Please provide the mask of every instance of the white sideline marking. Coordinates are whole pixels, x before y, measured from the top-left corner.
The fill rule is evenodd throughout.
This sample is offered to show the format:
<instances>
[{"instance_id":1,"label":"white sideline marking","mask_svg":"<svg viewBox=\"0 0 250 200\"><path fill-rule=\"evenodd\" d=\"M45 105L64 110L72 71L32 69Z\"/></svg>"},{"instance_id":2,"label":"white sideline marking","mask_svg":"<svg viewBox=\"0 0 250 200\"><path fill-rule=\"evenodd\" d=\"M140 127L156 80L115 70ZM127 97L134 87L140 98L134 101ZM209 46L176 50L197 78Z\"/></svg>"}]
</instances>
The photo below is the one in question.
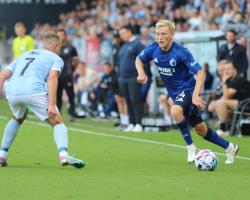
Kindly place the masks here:
<instances>
[{"instance_id":1,"label":"white sideline marking","mask_svg":"<svg viewBox=\"0 0 250 200\"><path fill-rule=\"evenodd\" d=\"M102 133L86 130L76 128L67 126L68 130L69 130L85 134L100 136L116 138L128 140L133 141L137 141L137 142L153 144L176 148L182 149L186 149L186 146L179 145L170 143L157 141L145 139L139 138L130 137L126 136L119 135L115 135L108 133L106 133L102 132ZM36 122L28 120L27 120L23 123L40 126L46 127L50 127L51 126L43 122ZM248 160L250 161L250 157L236 156L237 159ZM225 153L215 152L217 155L224 156L224 157L227 155L223 154ZM0 115L0 119L8 119L8 117Z\"/></svg>"}]
</instances>

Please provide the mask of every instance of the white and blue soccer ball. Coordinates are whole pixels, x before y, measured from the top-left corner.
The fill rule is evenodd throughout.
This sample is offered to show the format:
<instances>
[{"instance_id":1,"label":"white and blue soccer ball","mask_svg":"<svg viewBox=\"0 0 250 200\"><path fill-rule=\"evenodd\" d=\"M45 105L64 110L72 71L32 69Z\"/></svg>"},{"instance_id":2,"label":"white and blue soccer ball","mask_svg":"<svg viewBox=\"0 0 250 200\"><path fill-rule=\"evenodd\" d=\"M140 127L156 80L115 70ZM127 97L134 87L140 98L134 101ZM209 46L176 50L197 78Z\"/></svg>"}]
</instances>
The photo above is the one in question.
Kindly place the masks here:
<instances>
[{"instance_id":1,"label":"white and blue soccer ball","mask_svg":"<svg viewBox=\"0 0 250 200\"><path fill-rule=\"evenodd\" d=\"M208 149L204 149L199 151L195 158L195 164L196 168L202 171L214 171L216 168L218 164L218 158L214 152Z\"/></svg>"}]
</instances>

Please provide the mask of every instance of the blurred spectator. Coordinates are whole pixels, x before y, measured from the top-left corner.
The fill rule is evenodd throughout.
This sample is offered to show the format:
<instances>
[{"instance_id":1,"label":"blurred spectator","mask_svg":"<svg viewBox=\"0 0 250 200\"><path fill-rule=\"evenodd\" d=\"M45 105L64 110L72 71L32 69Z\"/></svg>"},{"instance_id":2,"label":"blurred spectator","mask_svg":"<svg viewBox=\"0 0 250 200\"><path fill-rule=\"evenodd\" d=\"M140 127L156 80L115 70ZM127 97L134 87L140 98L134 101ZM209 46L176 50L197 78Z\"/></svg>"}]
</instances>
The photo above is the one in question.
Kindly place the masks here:
<instances>
[{"instance_id":1,"label":"blurred spectator","mask_svg":"<svg viewBox=\"0 0 250 200\"><path fill-rule=\"evenodd\" d=\"M242 36L247 32L248 28L246 23L244 22L244 18L243 14L244 13L238 12L232 17L234 18L229 19L224 25L223 23L223 28L226 32L227 31L231 29L235 30L235 32L237 32L239 37Z\"/></svg>"},{"instance_id":2,"label":"blurred spectator","mask_svg":"<svg viewBox=\"0 0 250 200\"><path fill-rule=\"evenodd\" d=\"M250 88L250 82L245 79L244 77L240 76L237 75L237 69L235 64L231 61L227 61L224 65L224 69L223 82L224 84L223 89L223 93L222 97L218 100L216 102L216 112L218 116L220 124L220 129L216 132L220 135L227 135L226 131L227 131L226 123L227 123L229 119L230 111L234 110L237 106L239 102L245 99L250 98L250 93L246 91Z\"/></svg>"},{"instance_id":3,"label":"blurred spectator","mask_svg":"<svg viewBox=\"0 0 250 200\"><path fill-rule=\"evenodd\" d=\"M60 55L64 62L64 67L58 80L57 99L57 105L59 110L61 111L62 105L62 100L63 90L65 90L67 94L69 102L69 107L68 112L70 121L74 121L75 116L76 118L75 107L75 96L73 86L73 72L75 69L79 61L77 52L75 48L72 44L69 43L66 33L63 29L61 29L57 31L57 33L61 40L62 44Z\"/></svg>"},{"instance_id":4,"label":"blurred spectator","mask_svg":"<svg viewBox=\"0 0 250 200\"><path fill-rule=\"evenodd\" d=\"M212 89L214 77L213 76L210 72L209 69L209 65L208 63L204 63L203 68L202 68L205 73L205 77L204 88L205 92L206 90L210 90Z\"/></svg>"},{"instance_id":5,"label":"blurred spectator","mask_svg":"<svg viewBox=\"0 0 250 200\"><path fill-rule=\"evenodd\" d=\"M75 87L75 92L77 95L77 101L78 115L81 115L78 113L83 112L85 112L89 102L88 101L88 93L91 91L98 85L99 81L99 77L95 70L92 69L87 66L86 63L82 62L80 62L77 67L76 72L77 70L77 75Z\"/></svg>"},{"instance_id":6,"label":"blurred spectator","mask_svg":"<svg viewBox=\"0 0 250 200\"><path fill-rule=\"evenodd\" d=\"M238 73L244 76L245 77L247 76L248 62L247 55L245 47L236 42L236 32L233 30L228 30L226 34L227 43L222 45L219 49L218 52L218 61L223 60L230 60L234 62L235 62L237 69Z\"/></svg>"},{"instance_id":7,"label":"blurred spectator","mask_svg":"<svg viewBox=\"0 0 250 200\"><path fill-rule=\"evenodd\" d=\"M15 32L17 36L14 40L12 46L13 55L14 59L15 59L25 52L31 50L35 48L34 41L34 40L31 36L24 34L26 33L26 29L24 24L21 22L19 22L15 24Z\"/></svg>"},{"instance_id":8,"label":"blurred spectator","mask_svg":"<svg viewBox=\"0 0 250 200\"><path fill-rule=\"evenodd\" d=\"M144 46L133 34L131 26L127 25L122 27L119 32L121 38L124 42L119 52L119 83L122 94L126 100L128 110L129 118L129 126L124 131L130 131L139 132L143 131L142 125L143 109L143 103L140 98L141 84L137 83L137 73L135 65L135 59L144 48Z\"/></svg>"},{"instance_id":9,"label":"blurred spectator","mask_svg":"<svg viewBox=\"0 0 250 200\"><path fill-rule=\"evenodd\" d=\"M216 108L216 100L218 100L223 94L223 84L224 86L222 79L223 81L224 68L224 64L228 61L224 60L221 60L217 65L217 74L215 86L215 91L210 94L209 104L208 106L208 110L209 112L214 113Z\"/></svg>"},{"instance_id":10,"label":"blurred spectator","mask_svg":"<svg viewBox=\"0 0 250 200\"><path fill-rule=\"evenodd\" d=\"M104 73L102 77L96 88L93 89L89 94L89 98L91 105L91 109L95 111L100 111L99 116L103 118L106 117L110 116L112 111L116 111L116 105L114 96L112 88L112 76L111 78L112 71L113 69L111 64L109 63L105 63L103 66L103 71Z\"/></svg>"},{"instance_id":11,"label":"blurred spectator","mask_svg":"<svg viewBox=\"0 0 250 200\"><path fill-rule=\"evenodd\" d=\"M164 118L165 125L168 125L169 126L173 124L173 121L171 117L170 112L171 105L175 104L174 103L172 99L166 94L160 94L158 98L159 105L160 107L159 106L160 111L161 109L163 110Z\"/></svg>"}]
</instances>

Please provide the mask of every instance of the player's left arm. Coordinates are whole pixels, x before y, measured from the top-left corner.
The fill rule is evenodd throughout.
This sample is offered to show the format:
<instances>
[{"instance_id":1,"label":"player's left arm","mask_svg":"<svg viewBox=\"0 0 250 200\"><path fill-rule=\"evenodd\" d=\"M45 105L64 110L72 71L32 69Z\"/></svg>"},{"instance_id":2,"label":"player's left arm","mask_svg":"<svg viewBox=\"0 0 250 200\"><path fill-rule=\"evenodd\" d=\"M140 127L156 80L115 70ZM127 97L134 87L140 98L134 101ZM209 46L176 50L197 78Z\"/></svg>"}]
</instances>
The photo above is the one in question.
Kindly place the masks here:
<instances>
[{"instance_id":1,"label":"player's left arm","mask_svg":"<svg viewBox=\"0 0 250 200\"><path fill-rule=\"evenodd\" d=\"M64 64L63 60L62 59L58 57L53 63L51 69L51 70L47 79L48 91L48 110L48 114L49 118L53 118L52 119L56 117L58 113L56 106L56 101L58 82L58 77L63 68Z\"/></svg>"},{"instance_id":2,"label":"player's left arm","mask_svg":"<svg viewBox=\"0 0 250 200\"><path fill-rule=\"evenodd\" d=\"M58 79L59 71L55 70L51 70L51 71L49 75L47 80L48 86L48 99L49 103L48 108L48 114L49 118L53 118L55 117L57 113L56 106L56 97L57 93Z\"/></svg>"},{"instance_id":3,"label":"player's left arm","mask_svg":"<svg viewBox=\"0 0 250 200\"><path fill-rule=\"evenodd\" d=\"M9 79L12 75L12 71L8 69L3 70L0 74L0 97L2 95L3 91L3 87L5 80Z\"/></svg>"},{"instance_id":4,"label":"player's left arm","mask_svg":"<svg viewBox=\"0 0 250 200\"><path fill-rule=\"evenodd\" d=\"M199 108L203 110L206 108L206 105L205 100L204 102L200 96L200 94L203 88L205 79L205 73L201 70L199 70L196 75L196 83L193 93L192 100L193 104L197 106Z\"/></svg>"},{"instance_id":5,"label":"player's left arm","mask_svg":"<svg viewBox=\"0 0 250 200\"><path fill-rule=\"evenodd\" d=\"M184 48L182 52L182 57L185 64L189 69L189 70L195 74L196 74L196 84L193 93L192 99L192 103L195 105L199 108L203 110L205 109L206 105L205 101L202 100L200 96L200 94L203 88L205 80L205 74L201 67L194 59L192 55L189 51L188 49Z\"/></svg>"}]
</instances>

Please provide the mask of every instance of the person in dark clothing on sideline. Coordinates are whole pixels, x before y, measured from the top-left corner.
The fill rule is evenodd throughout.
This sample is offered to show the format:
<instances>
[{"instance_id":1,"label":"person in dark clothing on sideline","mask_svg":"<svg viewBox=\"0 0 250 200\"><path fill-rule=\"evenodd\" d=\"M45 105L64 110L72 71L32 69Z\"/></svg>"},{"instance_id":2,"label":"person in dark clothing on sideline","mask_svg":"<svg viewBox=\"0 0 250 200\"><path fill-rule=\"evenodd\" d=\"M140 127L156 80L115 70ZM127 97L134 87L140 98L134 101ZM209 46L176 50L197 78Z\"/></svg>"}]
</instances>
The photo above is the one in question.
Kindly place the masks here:
<instances>
[{"instance_id":1,"label":"person in dark clothing on sideline","mask_svg":"<svg viewBox=\"0 0 250 200\"><path fill-rule=\"evenodd\" d=\"M248 90L250 87L250 83L247 79L243 77L238 75L236 66L234 62L232 61L227 61L224 65L224 73L223 78L222 80L224 84L223 89L223 93L222 97L218 100L216 102L216 113L217 113L220 124L220 128L217 132L217 133L222 136L226 136L230 134L227 130L228 127L226 125L228 121L230 116L230 112L236 109L240 102L248 98L250 98L250 92L249 94Z\"/></svg>"},{"instance_id":2,"label":"person in dark clothing on sideline","mask_svg":"<svg viewBox=\"0 0 250 200\"><path fill-rule=\"evenodd\" d=\"M205 91L208 91L212 89L214 78L212 74L210 73L209 69L209 65L208 63L204 63L204 66L203 64L202 68L205 73L205 77L204 88Z\"/></svg>"},{"instance_id":3,"label":"person in dark clothing on sideline","mask_svg":"<svg viewBox=\"0 0 250 200\"><path fill-rule=\"evenodd\" d=\"M236 65L237 69L239 75L243 75L246 79L247 75L248 63L247 57L246 48L240 44L236 42L236 36L237 34L235 30L231 29L232 30L228 30L226 34L227 43L222 45L219 49L218 52L218 61L225 60L229 60L233 61Z\"/></svg>"},{"instance_id":4,"label":"person in dark clothing on sideline","mask_svg":"<svg viewBox=\"0 0 250 200\"><path fill-rule=\"evenodd\" d=\"M69 107L68 112L70 121L74 121L75 116L76 118L75 109L75 96L73 86L73 72L75 69L79 61L78 56L76 49L73 45L68 42L66 31L61 29L57 31L57 33L61 40L62 44L60 55L64 62L64 67L62 71L60 77L59 75L57 94L57 106L60 111L61 111L62 105L62 96L64 88L66 92L68 97L70 106Z\"/></svg>"},{"instance_id":5,"label":"person in dark clothing on sideline","mask_svg":"<svg viewBox=\"0 0 250 200\"><path fill-rule=\"evenodd\" d=\"M116 126L120 129L122 129L122 130L126 128L129 122L128 121L128 115L126 102L121 93L118 79L119 75L119 51L123 43L123 42L120 37L119 32L119 30L114 30L113 33L113 70L111 75L112 77L112 86L114 95L118 110L120 119L121 120L117 123L113 125Z\"/></svg>"},{"instance_id":6,"label":"person in dark clothing on sideline","mask_svg":"<svg viewBox=\"0 0 250 200\"><path fill-rule=\"evenodd\" d=\"M141 85L137 82L137 78L138 74L136 70L135 63L135 59L144 48L145 47L133 34L131 26L127 25L122 27L119 31L120 36L124 43L120 49L119 54L119 84L122 94L126 100L129 117L129 126L123 131L128 131L139 132L144 131L141 124L143 115L143 103L140 97L141 89Z\"/></svg>"}]
</instances>

